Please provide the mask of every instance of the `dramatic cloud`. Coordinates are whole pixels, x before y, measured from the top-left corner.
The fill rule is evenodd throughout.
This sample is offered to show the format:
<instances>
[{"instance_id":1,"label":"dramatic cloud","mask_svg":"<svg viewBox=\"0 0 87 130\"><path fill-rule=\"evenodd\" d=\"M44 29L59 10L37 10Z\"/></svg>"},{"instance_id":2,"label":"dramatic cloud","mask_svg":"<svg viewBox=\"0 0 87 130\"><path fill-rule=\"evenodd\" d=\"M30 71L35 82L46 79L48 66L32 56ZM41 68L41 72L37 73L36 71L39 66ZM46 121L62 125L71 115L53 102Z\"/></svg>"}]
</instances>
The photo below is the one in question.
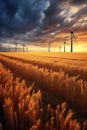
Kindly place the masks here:
<instances>
[{"instance_id":1,"label":"dramatic cloud","mask_svg":"<svg viewBox=\"0 0 87 130\"><path fill-rule=\"evenodd\" d=\"M0 32L1 36L8 36L14 34L18 32L19 33L23 33L24 31L24 33L31 30L36 30L34 29L38 27L41 28L43 24L43 20L45 16L44 11L50 6L50 2L47 0L24 0L26 1L22 0L18 0L20 1L16 0L15 1L13 0L1 0L0 3Z\"/></svg>"},{"instance_id":2,"label":"dramatic cloud","mask_svg":"<svg viewBox=\"0 0 87 130\"><path fill-rule=\"evenodd\" d=\"M57 39L57 37L56 35L61 33L67 28L74 29L77 27L81 26L82 32L83 32L87 25L87 4L86 0L44 0L0 0L0 39L5 41L9 39L14 39L26 41L41 41L41 39L43 44L44 39L48 39L46 38L51 36L49 35L54 32L56 32L55 35Z\"/></svg>"}]
</instances>

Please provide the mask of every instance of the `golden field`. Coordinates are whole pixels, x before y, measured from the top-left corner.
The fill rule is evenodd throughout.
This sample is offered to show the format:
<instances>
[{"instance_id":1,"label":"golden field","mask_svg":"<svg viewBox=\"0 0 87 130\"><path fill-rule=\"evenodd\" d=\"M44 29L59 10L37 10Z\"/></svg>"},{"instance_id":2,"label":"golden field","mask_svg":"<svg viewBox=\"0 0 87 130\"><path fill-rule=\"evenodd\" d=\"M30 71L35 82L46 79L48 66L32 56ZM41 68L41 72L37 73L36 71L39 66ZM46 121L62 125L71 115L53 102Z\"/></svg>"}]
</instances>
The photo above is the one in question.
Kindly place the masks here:
<instances>
[{"instance_id":1,"label":"golden field","mask_svg":"<svg viewBox=\"0 0 87 130\"><path fill-rule=\"evenodd\" d=\"M33 52L35 53L29 52L17 52L13 53L9 52L10 53L0 53L0 130L56 130L86 130L87 128L87 53L46 53L48 52L43 53L37 52L39 53Z\"/></svg>"}]
</instances>

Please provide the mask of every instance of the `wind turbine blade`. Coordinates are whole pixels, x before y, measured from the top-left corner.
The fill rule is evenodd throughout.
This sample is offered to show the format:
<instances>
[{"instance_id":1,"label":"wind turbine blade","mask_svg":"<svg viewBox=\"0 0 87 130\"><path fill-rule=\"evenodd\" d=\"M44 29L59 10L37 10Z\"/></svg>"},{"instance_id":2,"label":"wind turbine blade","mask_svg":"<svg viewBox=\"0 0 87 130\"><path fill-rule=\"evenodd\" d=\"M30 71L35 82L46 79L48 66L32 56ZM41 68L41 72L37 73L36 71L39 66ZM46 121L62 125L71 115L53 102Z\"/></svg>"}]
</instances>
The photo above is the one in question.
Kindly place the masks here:
<instances>
[{"instance_id":1,"label":"wind turbine blade","mask_svg":"<svg viewBox=\"0 0 87 130\"><path fill-rule=\"evenodd\" d=\"M76 37L73 33L73 37L76 44Z\"/></svg>"},{"instance_id":2,"label":"wind turbine blade","mask_svg":"<svg viewBox=\"0 0 87 130\"><path fill-rule=\"evenodd\" d=\"M69 32L71 32L73 30L67 29L65 29Z\"/></svg>"},{"instance_id":3,"label":"wind turbine blade","mask_svg":"<svg viewBox=\"0 0 87 130\"><path fill-rule=\"evenodd\" d=\"M74 40L76 45L76 38Z\"/></svg>"},{"instance_id":4,"label":"wind turbine blade","mask_svg":"<svg viewBox=\"0 0 87 130\"><path fill-rule=\"evenodd\" d=\"M80 26L76 28L76 30L75 28L73 32L75 32L79 30L80 30Z\"/></svg>"},{"instance_id":5,"label":"wind turbine blade","mask_svg":"<svg viewBox=\"0 0 87 130\"><path fill-rule=\"evenodd\" d=\"M81 27L84 22L84 18L83 18L79 26L80 27L77 27L74 31L74 32L80 30Z\"/></svg>"}]
</instances>

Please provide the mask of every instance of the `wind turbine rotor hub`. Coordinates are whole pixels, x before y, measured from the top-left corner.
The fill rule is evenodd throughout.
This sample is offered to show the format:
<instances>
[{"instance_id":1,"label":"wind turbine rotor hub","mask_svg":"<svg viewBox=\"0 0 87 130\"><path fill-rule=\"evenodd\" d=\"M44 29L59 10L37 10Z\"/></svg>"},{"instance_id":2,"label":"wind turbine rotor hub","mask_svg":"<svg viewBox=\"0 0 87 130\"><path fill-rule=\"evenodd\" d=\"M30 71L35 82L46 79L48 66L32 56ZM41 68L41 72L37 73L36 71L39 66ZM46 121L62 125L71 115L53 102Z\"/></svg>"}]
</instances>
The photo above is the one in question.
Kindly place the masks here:
<instances>
[{"instance_id":1,"label":"wind turbine rotor hub","mask_svg":"<svg viewBox=\"0 0 87 130\"><path fill-rule=\"evenodd\" d=\"M75 32L71 31L69 32L72 34Z\"/></svg>"}]
</instances>

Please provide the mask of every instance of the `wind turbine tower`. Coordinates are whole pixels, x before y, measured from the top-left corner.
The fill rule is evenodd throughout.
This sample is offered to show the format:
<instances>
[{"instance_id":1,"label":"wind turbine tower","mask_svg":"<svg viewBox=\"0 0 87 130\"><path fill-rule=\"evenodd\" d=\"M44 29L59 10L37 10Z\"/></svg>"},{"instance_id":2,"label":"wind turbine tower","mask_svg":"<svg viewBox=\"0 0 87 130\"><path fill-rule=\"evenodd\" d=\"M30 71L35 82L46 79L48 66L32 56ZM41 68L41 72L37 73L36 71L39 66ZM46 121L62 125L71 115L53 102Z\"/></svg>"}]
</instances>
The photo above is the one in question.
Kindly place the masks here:
<instances>
[{"instance_id":1,"label":"wind turbine tower","mask_svg":"<svg viewBox=\"0 0 87 130\"><path fill-rule=\"evenodd\" d=\"M64 44L63 42L64 48L64 52L66 52L66 43L67 45L66 41L68 37L65 37L64 40Z\"/></svg>"},{"instance_id":2,"label":"wind turbine tower","mask_svg":"<svg viewBox=\"0 0 87 130\"><path fill-rule=\"evenodd\" d=\"M64 52L66 52L66 39L65 37L64 46Z\"/></svg>"},{"instance_id":3,"label":"wind turbine tower","mask_svg":"<svg viewBox=\"0 0 87 130\"><path fill-rule=\"evenodd\" d=\"M74 31L70 31L71 39L71 52L73 52L73 39L75 38L74 33Z\"/></svg>"},{"instance_id":4,"label":"wind turbine tower","mask_svg":"<svg viewBox=\"0 0 87 130\"><path fill-rule=\"evenodd\" d=\"M77 29L73 31L68 29L67 30L69 31L70 35L70 51L72 54L73 50L73 41L75 38L75 37L74 33Z\"/></svg>"},{"instance_id":5,"label":"wind turbine tower","mask_svg":"<svg viewBox=\"0 0 87 130\"><path fill-rule=\"evenodd\" d=\"M56 32L54 32L50 34L50 40L48 44L48 52L50 52L51 43L54 37L55 33Z\"/></svg>"},{"instance_id":6,"label":"wind turbine tower","mask_svg":"<svg viewBox=\"0 0 87 130\"><path fill-rule=\"evenodd\" d=\"M15 52L17 52L17 43L15 43Z\"/></svg>"},{"instance_id":7,"label":"wind turbine tower","mask_svg":"<svg viewBox=\"0 0 87 130\"><path fill-rule=\"evenodd\" d=\"M49 41L48 46L48 52L50 52L51 41L50 43Z\"/></svg>"},{"instance_id":8,"label":"wind turbine tower","mask_svg":"<svg viewBox=\"0 0 87 130\"><path fill-rule=\"evenodd\" d=\"M23 53L25 50L25 43L23 43Z\"/></svg>"}]
</instances>

